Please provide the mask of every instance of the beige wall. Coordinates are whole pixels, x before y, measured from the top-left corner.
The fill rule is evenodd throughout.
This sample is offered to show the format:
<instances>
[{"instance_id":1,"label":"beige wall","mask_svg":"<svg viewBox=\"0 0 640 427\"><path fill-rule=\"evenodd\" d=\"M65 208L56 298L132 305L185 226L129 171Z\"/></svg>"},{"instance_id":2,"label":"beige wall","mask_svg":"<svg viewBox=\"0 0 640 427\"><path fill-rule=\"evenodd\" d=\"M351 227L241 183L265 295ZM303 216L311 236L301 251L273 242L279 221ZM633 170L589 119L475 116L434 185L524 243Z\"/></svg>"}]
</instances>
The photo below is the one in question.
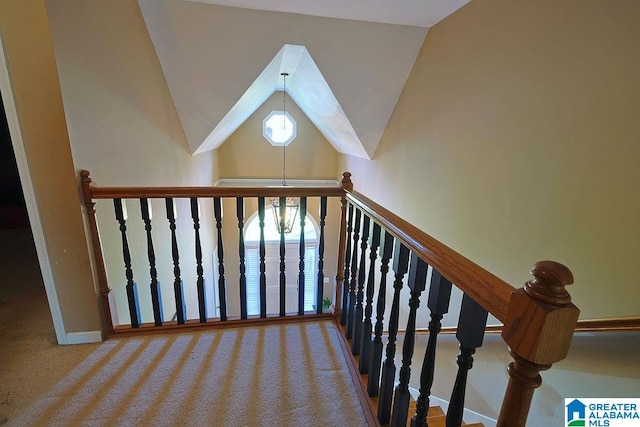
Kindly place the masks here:
<instances>
[{"instance_id":1,"label":"beige wall","mask_svg":"<svg viewBox=\"0 0 640 427\"><path fill-rule=\"evenodd\" d=\"M37 212L40 216L46 254L39 254L40 259L49 263L66 333L101 330L97 299L89 263L89 255L85 238L76 180L68 137L45 4L41 1L7 0L0 2L0 22L13 94L18 114L18 122L29 170L21 170L23 182L25 173L29 173L35 195Z\"/></svg>"},{"instance_id":2,"label":"beige wall","mask_svg":"<svg viewBox=\"0 0 640 427\"><path fill-rule=\"evenodd\" d=\"M174 105L137 3L133 0L100 1L96 0L52 0L47 2L54 45L75 167L89 170L97 184L104 186L134 185L212 185L217 179L216 152L191 157Z\"/></svg>"},{"instance_id":3,"label":"beige wall","mask_svg":"<svg viewBox=\"0 0 640 427\"><path fill-rule=\"evenodd\" d=\"M190 154L173 102L136 0L99 1L52 0L47 2L75 169L89 169L96 184L102 186L212 185L217 179L217 152L211 152L196 156ZM103 200L96 204L97 215L108 278L119 311L113 323L129 323L121 239L111 201ZM149 290L150 276L145 233L138 200L128 200L128 240L143 322L153 321ZM188 317L197 317L195 246L193 225L188 199L177 200L177 234L181 269ZM163 200L154 200L152 225L159 281L162 289L165 319L170 320L176 310L173 295L173 265L168 224ZM200 231L206 282L212 283L211 253L212 249L211 209L211 202L204 199L201 203L202 222Z\"/></svg>"},{"instance_id":4,"label":"beige wall","mask_svg":"<svg viewBox=\"0 0 640 427\"><path fill-rule=\"evenodd\" d=\"M269 111L282 107L282 97L275 93L218 151L191 156L160 66L136 2L132 0L103 1L50 0L48 6L75 168L90 170L95 183L100 186L169 185L211 185L219 178L280 178L282 173L281 150L270 145L262 136L262 119ZM298 121L298 137L287 149L287 175L291 178L333 178L336 173L337 153L292 101L288 98L287 109ZM120 235L110 201L98 201L97 212L108 278L119 312L115 323L129 323ZM132 255L132 263L144 323L153 320L150 308L149 273L145 236L138 201L128 200L127 236ZM153 201L153 232L158 274L162 289L165 319L170 319L175 310L173 295L173 264L164 201ZM178 212L177 231L181 273L189 318L196 317L194 235L188 201L182 200L177 203ZM210 200L201 202L201 233L206 285L213 288L217 274L214 259L216 237ZM232 222L226 228L225 249L230 305L235 306L237 259L237 224ZM328 254L325 260L327 277L335 275L336 256ZM327 245L336 244L337 228L329 224ZM209 306L213 307L213 292L209 292ZM253 213L255 208L247 210L247 217Z\"/></svg>"},{"instance_id":5,"label":"beige wall","mask_svg":"<svg viewBox=\"0 0 640 427\"><path fill-rule=\"evenodd\" d=\"M234 134L218 148L220 178L282 178L283 153L282 147L274 147L263 137L262 128L263 119L272 111L277 110L281 111L283 107L282 91L277 91L260 107L250 117ZM288 179L335 179L338 154L333 147L299 108L291 98L287 96L286 105L287 112L297 121L297 137L286 148L286 174Z\"/></svg>"},{"instance_id":6,"label":"beige wall","mask_svg":"<svg viewBox=\"0 0 640 427\"><path fill-rule=\"evenodd\" d=\"M528 267L537 260L552 259L565 263L574 272L576 284L569 289L582 312L581 318L638 315L639 284L636 269L640 236L640 197L640 154L638 117L640 101L640 49L640 3L633 1L473 1L430 30L373 162L342 156L339 168L352 171L355 187L518 288L528 277Z\"/></svg>"}]
</instances>

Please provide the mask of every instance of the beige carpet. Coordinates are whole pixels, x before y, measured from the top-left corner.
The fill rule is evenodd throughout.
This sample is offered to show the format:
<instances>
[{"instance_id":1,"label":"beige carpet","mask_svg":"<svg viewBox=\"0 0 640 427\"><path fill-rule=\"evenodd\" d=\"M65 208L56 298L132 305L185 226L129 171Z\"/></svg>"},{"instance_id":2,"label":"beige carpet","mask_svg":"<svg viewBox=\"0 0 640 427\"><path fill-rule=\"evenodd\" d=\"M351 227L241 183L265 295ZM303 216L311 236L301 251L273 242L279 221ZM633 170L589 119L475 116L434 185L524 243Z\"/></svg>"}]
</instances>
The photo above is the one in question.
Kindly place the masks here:
<instances>
[{"instance_id":1,"label":"beige carpet","mask_svg":"<svg viewBox=\"0 0 640 427\"><path fill-rule=\"evenodd\" d=\"M299 425L358 426L365 424L363 412L338 343L335 328L331 322L316 322L291 325L254 327L213 332L203 332L111 340L101 345L31 405L8 421L8 425L148 425L295 426Z\"/></svg>"},{"instance_id":2,"label":"beige carpet","mask_svg":"<svg viewBox=\"0 0 640 427\"><path fill-rule=\"evenodd\" d=\"M362 408L340 347L335 326L329 321L162 335L137 338L113 339L101 344L74 346L57 346L38 270L33 249L24 238L29 232L16 230L0 232L0 242L13 243L12 250L0 250L0 271L4 275L0 285L0 425L13 426L178 426L361 426L366 424Z\"/></svg>"}]
</instances>

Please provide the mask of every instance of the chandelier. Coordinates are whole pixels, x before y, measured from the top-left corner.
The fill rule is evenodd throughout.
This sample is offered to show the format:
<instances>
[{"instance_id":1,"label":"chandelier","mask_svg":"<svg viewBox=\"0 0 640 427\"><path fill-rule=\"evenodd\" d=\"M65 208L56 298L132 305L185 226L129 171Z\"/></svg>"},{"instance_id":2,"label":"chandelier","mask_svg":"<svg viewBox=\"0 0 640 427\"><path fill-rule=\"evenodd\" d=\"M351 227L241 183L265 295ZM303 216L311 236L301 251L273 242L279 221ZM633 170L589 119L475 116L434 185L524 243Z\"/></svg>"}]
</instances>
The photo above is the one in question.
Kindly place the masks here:
<instances>
[{"instance_id":1,"label":"chandelier","mask_svg":"<svg viewBox=\"0 0 640 427\"><path fill-rule=\"evenodd\" d=\"M273 207L274 218L278 231L284 230L284 233L291 233L295 223L300 202L300 199L296 197L282 197L280 198L271 198L270 202ZM280 204L284 201L284 205Z\"/></svg>"},{"instance_id":2,"label":"chandelier","mask_svg":"<svg viewBox=\"0 0 640 427\"><path fill-rule=\"evenodd\" d=\"M299 197L276 197L269 200L273 208L274 218L278 231L290 234L294 226L300 202ZM283 129L286 129L286 78L289 74L285 72L281 73L283 79ZM286 177L286 144L282 144L283 153L282 186L287 186Z\"/></svg>"}]
</instances>

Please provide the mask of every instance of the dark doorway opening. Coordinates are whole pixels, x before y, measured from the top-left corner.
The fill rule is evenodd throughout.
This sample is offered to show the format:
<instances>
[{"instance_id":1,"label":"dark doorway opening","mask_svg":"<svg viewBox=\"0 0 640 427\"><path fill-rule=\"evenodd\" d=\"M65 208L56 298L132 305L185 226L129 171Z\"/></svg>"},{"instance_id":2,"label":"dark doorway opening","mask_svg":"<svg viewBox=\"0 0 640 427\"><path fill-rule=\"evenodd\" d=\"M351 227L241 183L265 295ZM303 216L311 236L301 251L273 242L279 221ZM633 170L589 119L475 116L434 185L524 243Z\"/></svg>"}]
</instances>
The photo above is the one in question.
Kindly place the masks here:
<instances>
[{"instance_id":1,"label":"dark doorway opening","mask_svg":"<svg viewBox=\"0 0 640 427\"><path fill-rule=\"evenodd\" d=\"M15 357L24 357L24 349L37 343L39 345L53 345L57 343L32 232L30 224L15 155L3 103L0 96L0 276L0 338L0 366L7 366ZM7 399L6 392L0 384L0 402ZM3 417L2 408L0 404L0 425Z\"/></svg>"},{"instance_id":2,"label":"dark doorway opening","mask_svg":"<svg viewBox=\"0 0 640 427\"><path fill-rule=\"evenodd\" d=\"M11 228L29 228L29 221L24 197L22 189L15 156L13 149L6 116L1 97L0 99L0 107L2 107L0 113L0 229Z\"/></svg>"}]
</instances>

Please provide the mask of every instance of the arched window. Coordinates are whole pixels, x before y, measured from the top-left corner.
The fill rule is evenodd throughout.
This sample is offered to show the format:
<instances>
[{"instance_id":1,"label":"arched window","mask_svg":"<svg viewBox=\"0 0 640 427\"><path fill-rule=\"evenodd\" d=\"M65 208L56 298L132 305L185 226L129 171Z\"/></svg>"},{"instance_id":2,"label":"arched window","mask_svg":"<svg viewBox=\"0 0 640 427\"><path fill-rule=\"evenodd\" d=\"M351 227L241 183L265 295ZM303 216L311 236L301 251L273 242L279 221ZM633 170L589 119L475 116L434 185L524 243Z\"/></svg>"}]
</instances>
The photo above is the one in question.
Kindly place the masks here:
<instances>
[{"instance_id":1,"label":"arched window","mask_svg":"<svg viewBox=\"0 0 640 427\"><path fill-rule=\"evenodd\" d=\"M267 314L279 313L280 234L273 219L272 207L267 207L265 214L265 247ZM260 231L258 214L254 214L249 220L245 230L245 257L247 289L247 314L256 315L260 314L259 286L260 266L259 246L260 242ZM285 233L286 312L298 312L298 286L300 229L298 217L297 222L290 233ZM315 309L317 286L317 224L308 212L305 221L305 280L304 311L311 311Z\"/></svg>"}]
</instances>

